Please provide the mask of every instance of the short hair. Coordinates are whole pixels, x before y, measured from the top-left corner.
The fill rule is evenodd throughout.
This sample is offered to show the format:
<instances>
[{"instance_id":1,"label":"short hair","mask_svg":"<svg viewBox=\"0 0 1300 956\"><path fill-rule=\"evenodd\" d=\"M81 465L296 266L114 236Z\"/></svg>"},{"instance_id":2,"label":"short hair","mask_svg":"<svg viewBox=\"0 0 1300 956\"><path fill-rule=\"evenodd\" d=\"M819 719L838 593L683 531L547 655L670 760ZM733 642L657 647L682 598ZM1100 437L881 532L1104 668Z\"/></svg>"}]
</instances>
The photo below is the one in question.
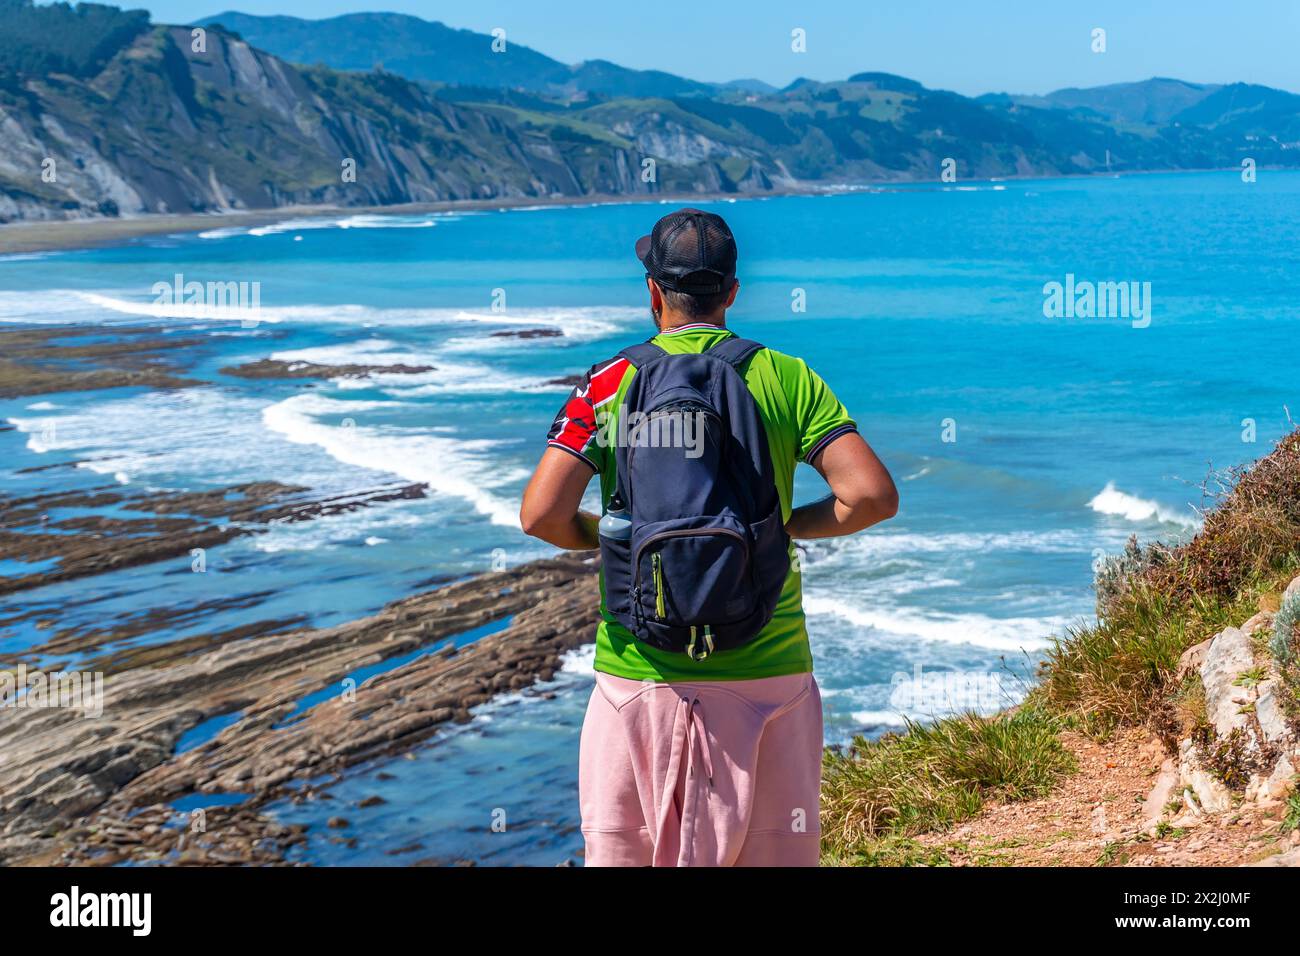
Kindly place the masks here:
<instances>
[{"instance_id":1,"label":"short hair","mask_svg":"<svg viewBox=\"0 0 1300 956\"><path fill-rule=\"evenodd\" d=\"M714 315L725 304L730 293L730 288L717 293L699 294L685 293L667 289L661 286L660 290L666 306L673 311L682 313L692 318L697 318Z\"/></svg>"}]
</instances>

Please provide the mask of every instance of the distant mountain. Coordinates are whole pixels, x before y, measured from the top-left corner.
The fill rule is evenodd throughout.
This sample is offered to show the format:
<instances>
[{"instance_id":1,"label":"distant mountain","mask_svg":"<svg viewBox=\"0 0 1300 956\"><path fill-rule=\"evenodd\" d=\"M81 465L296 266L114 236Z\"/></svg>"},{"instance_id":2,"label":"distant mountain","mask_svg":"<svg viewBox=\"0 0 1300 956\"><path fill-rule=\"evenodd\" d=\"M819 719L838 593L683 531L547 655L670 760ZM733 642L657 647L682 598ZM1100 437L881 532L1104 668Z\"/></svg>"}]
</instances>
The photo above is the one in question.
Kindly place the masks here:
<instances>
[{"instance_id":1,"label":"distant mountain","mask_svg":"<svg viewBox=\"0 0 1300 956\"><path fill-rule=\"evenodd\" d=\"M1041 97L1015 96L1014 100L1021 104L1049 108L1091 110L1110 122L1149 125L1167 125L1179 114L1192 107L1217 91L1219 86L1193 83L1175 79L1154 78L1144 81L1109 85L1086 89L1069 88L1056 91Z\"/></svg>"},{"instance_id":2,"label":"distant mountain","mask_svg":"<svg viewBox=\"0 0 1300 956\"><path fill-rule=\"evenodd\" d=\"M876 182L935 180L950 159L960 180L1115 171L1237 167L1246 155L1262 166L1300 166L1300 96L1246 84L1214 87L1164 80L1032 97L999 94L972 99L882 72L862 72L838 83L801 79L780 90L744 81L716 86L596 60L572 68L516 43L494 55L485 36L386 13L315 21L224 14L209 20L205 46L196 50L188 27L151 26L143 14L107 7L0 0L6 28L0 45L0 221L266 208L294 204L369 206L446 200L620 195L752 193ZM289 62L238 36L268 26L299 62Z\"/></svg>"},{"instance_id":3,"label":"distant mountain","mask_svg":"<svg viewBox=\"0 0 1300 956\"><path fill-rule=\"evenodd\" d=\"M1023 96L980 97L982 103L1002 102L1048 109L1078 110L1095 114L1105 121L1125 126L1175 127L1192 126L1228 135L1274 139L1279 142L1292 143L1300 139L1300 95L1253 84L1200 84L1169 78L1154 78L1145 81L1082 89L1062 89L1041 97Z\"/></svg>"},{"instance_id":4,"label":"distant mountain","mask_svg":"<svg viewBox=\"0 0 1300 956\"><path fill-rule=\"evenodd\" d=\"M1294 143L1300 139L1300 95L1257 85L1239 83L1215 88L1214 92L1172 117L1178 124L1202 127L1227 135L1273 138L1283 143Z\"/></svg>"},{"instance_id":5,"label":"distant mountain","mask_svg":"<svg viewBox=\"0 0 1300 956\"><path fill-rule=\"evenodd\" d=\"M761 94L768 94L776 92L778 88L761 80L748 78L717 84L717 88L721 91L736 91L744 93Z\"/></svg>"},{"instance_id":6,"label":"distant mountain","mask_svg":"<svg viewBox=\"0 0 1300 956\"><path fill-rule=\"evenodd\" d=\"M506 52L493 52L493 36L396 13L356 13L320 20L308 20L286 16L259 16L227 11L197 21L201 26L217 23L239 34L247 43L291 62L352 71L370 71L378 66L411 79L438 83L518 89L560 95L596 92L611 96L671 96L712 93L714 86L661 72L628 69L603 60L592 60L571 67L506 37Z\"/></svg>"}]
</instances>

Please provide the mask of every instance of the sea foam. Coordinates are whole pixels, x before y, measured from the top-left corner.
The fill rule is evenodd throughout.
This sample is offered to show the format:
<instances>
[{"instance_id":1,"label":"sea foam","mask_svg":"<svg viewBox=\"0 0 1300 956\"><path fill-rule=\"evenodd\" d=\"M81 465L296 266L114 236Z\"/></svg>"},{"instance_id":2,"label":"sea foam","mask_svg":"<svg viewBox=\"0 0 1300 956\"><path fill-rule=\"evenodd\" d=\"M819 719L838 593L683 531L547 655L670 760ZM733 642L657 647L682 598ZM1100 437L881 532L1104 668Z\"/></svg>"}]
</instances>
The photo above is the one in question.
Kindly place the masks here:
<instances>
[{"instance_id":1,"label":"sea foam","mask_svg":"<svg viewBox=\"0 0 1300 956\"><path fill-rule=\"evenodd\" d=\"M354 417L369 412L399 407L402 403L389 401L342 401L304 392L264 408L261 417L266 427L293 443L317 446L341 463L391 473L413 482L424 482L433 492L463 499L496 525L519 528L516 501L494 491L488 475L496 481L515 476L502 474L491 463L492 442L444 437L423 431L356 424ZM329 424L318 420L327 414L341 423Z\"/></svg>"},{"instance_id":2,"label":"sea foam","mask_svg":"<svg viewBox=\"0 0 1300 956\"><path fill-rule=\"evenodd\" d=\"M923 611L894 607L870 607L842 598L808 594L804 598L804 610L810 616L826 616L838 618L856 627L946 644L962 644L1002 651L1034 650L1048 646L1053 634L1060 633L1068 623L1068 619L1061 617L1030 618L1026 617L994 618L978 613L955 614L935 611Z\"/></svg>"},{"instance_id":3,"label":"sea foam","mask_svg":"<svg viewBox=\"0 0 1300 956\"><path fill-rule=\"evenodd\" d=\"M1132 522L1156 521L1180 526L1189 529L1199 528L1200 522L1192 516L1178 512L1153 501L1132 495L1117 489L1113 482L1108 482L1103 490L1088 502L1089 508L1098 513L1120 517Z\"/></svg>"}]
</instances>

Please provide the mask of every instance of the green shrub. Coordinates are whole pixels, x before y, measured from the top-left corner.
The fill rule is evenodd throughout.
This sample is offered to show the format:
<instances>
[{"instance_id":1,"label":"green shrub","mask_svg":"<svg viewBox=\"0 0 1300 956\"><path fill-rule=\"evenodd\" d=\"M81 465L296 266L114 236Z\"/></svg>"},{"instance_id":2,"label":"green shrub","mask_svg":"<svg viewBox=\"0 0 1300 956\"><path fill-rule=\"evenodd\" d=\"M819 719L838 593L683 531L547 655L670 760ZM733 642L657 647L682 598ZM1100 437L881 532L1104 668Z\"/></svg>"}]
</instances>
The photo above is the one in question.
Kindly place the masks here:
<instances>
[{"instance_id":1,"label":"green shrub","mask_svg":"<svg viewBox=\"0 0 1300 956\"><path fill-rule=\"evenodd\" d=\"M1300 624L1300 590L1284 598L1273 620L1273 634L1270 643L1270 649L1278 665L1287 665L1293 656L1293 644L1297 628Z\"/></svg>"}]
</instances>

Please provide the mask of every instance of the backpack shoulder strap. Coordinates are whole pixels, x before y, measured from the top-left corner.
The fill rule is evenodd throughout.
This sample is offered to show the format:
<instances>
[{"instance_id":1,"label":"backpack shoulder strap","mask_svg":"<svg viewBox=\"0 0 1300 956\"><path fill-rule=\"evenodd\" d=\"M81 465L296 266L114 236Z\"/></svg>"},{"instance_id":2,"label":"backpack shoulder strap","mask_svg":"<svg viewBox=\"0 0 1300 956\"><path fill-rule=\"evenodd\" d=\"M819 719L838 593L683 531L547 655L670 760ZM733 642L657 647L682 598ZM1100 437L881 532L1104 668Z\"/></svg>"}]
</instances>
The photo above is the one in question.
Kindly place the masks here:
<instances>
[{"instance_id":1,"label":"backpack shoulder strap","mask_svg":"<svg viewBox=\"0 0 1300 956\"><path fill-rule=\"evenodd\" d=\"M732 336L716 343L707 350L706 354L715 356L729 363L738 371L745 361L756 352L764 348L760 343L737 336Z\"/></svg>"},{"instance_id":2,"label":"backpack shoulder strap","mask_svg":"<svg viewBox=\"0 0 1300 956\"><path fill-rule=\"evenodd\" d=\"M619 352L618 356L627 359L634 367L639 369L650 362L667 354L664 349L651 341L646 341L625 348Z\"/></svg>"}]
</instances>

